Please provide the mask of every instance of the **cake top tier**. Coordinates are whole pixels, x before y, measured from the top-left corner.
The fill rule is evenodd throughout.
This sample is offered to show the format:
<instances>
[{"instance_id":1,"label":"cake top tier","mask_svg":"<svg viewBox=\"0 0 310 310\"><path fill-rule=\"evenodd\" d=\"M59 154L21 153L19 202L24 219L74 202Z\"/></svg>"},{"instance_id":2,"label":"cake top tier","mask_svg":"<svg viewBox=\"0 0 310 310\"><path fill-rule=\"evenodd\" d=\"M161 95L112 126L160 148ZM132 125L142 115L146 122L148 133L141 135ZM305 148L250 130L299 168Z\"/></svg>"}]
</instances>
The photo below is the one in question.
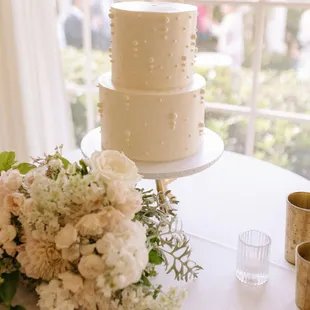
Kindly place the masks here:
<instances>
[{"instance_id":1,"label":"cake top tier","mask_svg":"<svg viewBox=\"0 0 310 310\"><path fill-rule=\"evenodd\" d=\"M125 11L139 12L162 13L171 13L186 12L195 11L197 10L195 6L187 4L171 2L145 2L137 1L135 2L124 2L112 4L113 8Z\"/></svg>"},{"instance_id":2,"label":"cake top tier","mask_svg":"<svg viewBox=\"0 0 310 310\"><path fill-rule=\"evenodd\" d=\"M117 87L144 90L163 90L183 88L191 84L194 71L194 63L197 50L196 44L197 9L195 6L186 4L169 2L124 2L111 5L111 26L112 42L110 51L110 55L112 64L112 81Z\"/></svg>"}]
</instances>

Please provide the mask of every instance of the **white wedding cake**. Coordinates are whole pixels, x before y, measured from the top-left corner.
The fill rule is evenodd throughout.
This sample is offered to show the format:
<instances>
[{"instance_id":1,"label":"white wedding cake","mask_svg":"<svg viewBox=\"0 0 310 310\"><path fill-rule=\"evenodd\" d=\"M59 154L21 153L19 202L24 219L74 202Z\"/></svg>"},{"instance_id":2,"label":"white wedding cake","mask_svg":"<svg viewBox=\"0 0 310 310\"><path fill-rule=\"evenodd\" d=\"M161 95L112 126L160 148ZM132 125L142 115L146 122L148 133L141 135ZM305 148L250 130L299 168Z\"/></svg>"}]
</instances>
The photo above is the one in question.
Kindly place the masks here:
<instances>
[{"instance_id":1,"label":"white wedding cake","mask_svg":"<svg viewBox=\"0 0 310 310\"><path fill-rule=\"evenodd\" d=\"M110 16L112 36L110 54L112 65L112 72L101 76L99 80L100 97L99 110L101 119L102 139L102 148L122 151L130 158L136 161L159 162L176 160L188 157L198 152L202 146L204 129L204 104L205 82L203 77L194 73L194 64L197 51L196 42L197 8L192 5L168 2L124 2L112 4Z\"/></svg>"}]
</instances>

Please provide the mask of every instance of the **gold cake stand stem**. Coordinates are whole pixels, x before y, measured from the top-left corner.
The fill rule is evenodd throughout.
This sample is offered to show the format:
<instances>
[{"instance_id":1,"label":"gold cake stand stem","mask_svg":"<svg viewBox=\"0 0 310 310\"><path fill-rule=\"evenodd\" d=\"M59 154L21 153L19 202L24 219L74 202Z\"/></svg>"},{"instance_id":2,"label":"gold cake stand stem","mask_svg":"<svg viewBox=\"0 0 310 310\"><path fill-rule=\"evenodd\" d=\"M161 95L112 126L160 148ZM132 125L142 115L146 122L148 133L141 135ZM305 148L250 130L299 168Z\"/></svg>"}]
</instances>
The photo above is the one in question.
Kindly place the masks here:
<instances>
[{"instance_id":1,"label":"gold cake stand stem","mask_svg":"<svg viewBox=\"0 0 310 310\"><path fill-rule=\"evenodd\" d=\"M165 203L166 201L166 196L165 194L168 190L168 185L177 179L166 179L164 180L156 180L156 188L157 192L159 195L159 199L161 203ZM171 191L167 196L170 200L173 196L172 194Z\"/></svg>"}]
</instances>

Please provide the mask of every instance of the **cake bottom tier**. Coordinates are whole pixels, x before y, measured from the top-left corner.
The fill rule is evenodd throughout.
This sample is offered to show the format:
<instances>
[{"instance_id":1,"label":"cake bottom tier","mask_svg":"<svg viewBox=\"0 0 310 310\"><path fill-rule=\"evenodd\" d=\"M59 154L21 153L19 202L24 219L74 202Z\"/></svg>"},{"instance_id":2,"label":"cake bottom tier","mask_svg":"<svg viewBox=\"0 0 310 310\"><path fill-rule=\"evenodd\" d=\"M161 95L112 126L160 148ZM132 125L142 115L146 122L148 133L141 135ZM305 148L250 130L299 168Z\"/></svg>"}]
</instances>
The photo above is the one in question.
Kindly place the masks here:
<instances>
[{"instance_id":1,"label":"cake bottom tier","mask_svg":"<svg viewBox=\"0 0 310 310\"><path fill-rule=\"evenodd\" d=\"M194 75L192 84L186 88L175 91L152 92L126 89L120 89L113 86L110 74L105 74L99 78L100 102L98 105L101 120L102 136L102 148L122 151L127 156L133 160L139 161L156 162L171 161L186 158L198 152L203 142L204 122L204 105L205 81L203 77L197 74Z\"/></svg>"}]
</instances>

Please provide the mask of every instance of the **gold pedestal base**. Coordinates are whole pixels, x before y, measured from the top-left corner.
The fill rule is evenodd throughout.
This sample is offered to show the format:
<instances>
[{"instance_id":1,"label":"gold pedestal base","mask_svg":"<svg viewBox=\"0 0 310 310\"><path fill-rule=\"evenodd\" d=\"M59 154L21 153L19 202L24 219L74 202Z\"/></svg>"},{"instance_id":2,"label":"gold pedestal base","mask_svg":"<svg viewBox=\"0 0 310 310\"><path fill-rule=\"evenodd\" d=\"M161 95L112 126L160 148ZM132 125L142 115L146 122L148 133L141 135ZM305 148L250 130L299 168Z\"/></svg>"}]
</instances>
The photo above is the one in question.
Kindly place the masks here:
<instances>
[{"instance_id":1,"label":"gold pedestal base","mask_svg":"<svg viewBox=\"0 0 310 310\"><path fill-rule=\"evenodd\" d=\"M177 179L167 179L165 180L156 180L156 188L157 192L159 195L160 202L162 203L166 202L165 196L166 198L166 196L171 199L173 197L174 197L171 192L166 195L165 193L168 191L168 188L167 188L169 184L176 180Z\"/></svg>"}]
</instances>

